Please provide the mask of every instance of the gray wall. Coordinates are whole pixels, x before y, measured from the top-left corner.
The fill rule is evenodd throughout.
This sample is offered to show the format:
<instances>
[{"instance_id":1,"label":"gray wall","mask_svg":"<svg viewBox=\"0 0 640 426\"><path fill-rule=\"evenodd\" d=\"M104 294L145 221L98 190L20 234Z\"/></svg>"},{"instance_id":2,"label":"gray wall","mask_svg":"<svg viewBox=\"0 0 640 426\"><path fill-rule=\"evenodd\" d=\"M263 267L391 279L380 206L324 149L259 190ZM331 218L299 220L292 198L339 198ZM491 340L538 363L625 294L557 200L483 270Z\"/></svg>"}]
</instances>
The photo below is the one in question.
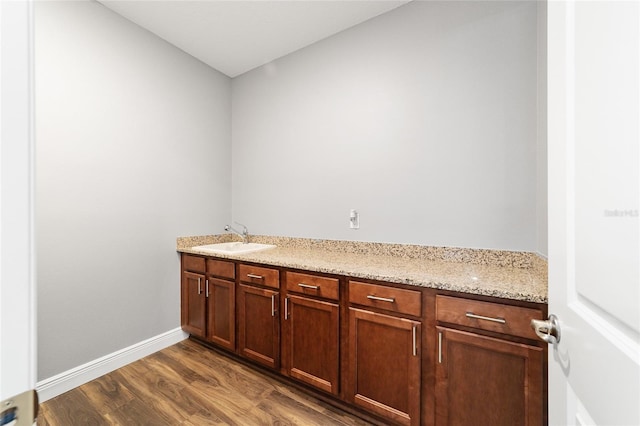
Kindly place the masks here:
<instances>
[{"instance_id":1,"label":"gray wall","mask_svg":"<svg viewBox=\"0 0 640 426\"><path fill-rule=\"evenodd\" d=\"M415 2L231 80L94 2L37 2L36 7L36 241L37 251L39 380L44 379L179 326L178 256L174 251L176 236L206 234L220 230L231 217L247 224L252 233L402 243L546 251L546 156L544 26L536 23L537 6L532 2ZM361 230L348 230L348 212L353 207L361 212Z\"/></svg>"},{"instance_id":2,"label":"gray wall","mask_svg":"<svg viewBox=\"0 0 640 426\"><path fill-rule=\"evenodd\" d=\"M539 216L536 201L539 184L537 174L537 11L536 2L426 2L411 3L232 80L233 164L232 168L233 218L248 225L253 233L306 237L536 251ZM361 230L348 230L348 213L352 207L361 213Z\"/></svg>"},{"instance_id":3,"label":"gray wall","mask_svg":"<svg viewBox=\"0 0 640 426\"><path fill-rule=\"evenodd\" d=\"M37 250L39 379L44 379L179 326L179 263L175 248L176 236L208 234L230 220L230 142L230 80L212 69L94 2L37 2L36 7L36 95L37 135L36 228Z\"/></svg>"},{"instance_id":4,"label":"gray wall","mask_svg":"<svg viewBox=\"0 0 640 426\"><path fill-rule=\"evenodd\" d=\"M538 148L536 161L537 167L537 178L538 178L536 203L537 211L537 222L536 226L537 234L537 242L536 251L540 254L546 257L548 256L548 234L547 187L548 183L547 174L547 32L547 2L537 2L538 12L538 102L537 114L538 126L537 138L538 142L537 147Z\"/></svg>"}]
</instances>

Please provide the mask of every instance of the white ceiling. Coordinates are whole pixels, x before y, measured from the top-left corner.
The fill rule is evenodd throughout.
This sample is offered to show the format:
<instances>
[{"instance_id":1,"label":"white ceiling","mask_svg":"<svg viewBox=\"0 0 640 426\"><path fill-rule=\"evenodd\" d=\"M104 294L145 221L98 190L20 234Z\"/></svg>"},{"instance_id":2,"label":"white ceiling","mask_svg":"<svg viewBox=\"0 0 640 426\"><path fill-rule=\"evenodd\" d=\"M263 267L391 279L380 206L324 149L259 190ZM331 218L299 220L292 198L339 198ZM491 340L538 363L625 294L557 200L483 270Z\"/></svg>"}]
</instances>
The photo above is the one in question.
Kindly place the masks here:
<instances>
[{"instance_id":1,"label":"white ceiling","mask_svg":"<svg viewBox=\"0 0 640 426\"><path fill-rule=\"evenodd\" d=\"M407 0L263 0L202 0L198 1L180 0L165 1L153 0L134 1L112 0L98 0L105 6L158 36L228 76L234 77L379 15L405 4Z\"/></svg>"}]
</instances>

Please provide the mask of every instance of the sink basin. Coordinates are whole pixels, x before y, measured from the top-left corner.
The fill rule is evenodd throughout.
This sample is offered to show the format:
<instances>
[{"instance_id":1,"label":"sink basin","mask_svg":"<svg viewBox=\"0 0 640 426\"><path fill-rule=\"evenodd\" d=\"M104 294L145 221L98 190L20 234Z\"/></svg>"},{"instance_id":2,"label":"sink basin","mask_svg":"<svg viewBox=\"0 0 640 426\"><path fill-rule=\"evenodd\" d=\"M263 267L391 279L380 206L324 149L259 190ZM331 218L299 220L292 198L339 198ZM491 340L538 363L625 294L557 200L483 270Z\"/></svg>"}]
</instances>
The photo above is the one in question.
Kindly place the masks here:
<instances>
[{"instance_id":1,"label":"sink basin","mask_svg":"<svg viewBox=\"0 0 640 426\"><path fill-rule=\"evenodd\" d=\"M205 245L193 247L194 250L199 250L212 253L223 254L242 254L260 251L276 247L275 245L255 243L250 243L244 244L241 242L230 242L226 243L221 243Z\"/></svg>"}]
</instances>

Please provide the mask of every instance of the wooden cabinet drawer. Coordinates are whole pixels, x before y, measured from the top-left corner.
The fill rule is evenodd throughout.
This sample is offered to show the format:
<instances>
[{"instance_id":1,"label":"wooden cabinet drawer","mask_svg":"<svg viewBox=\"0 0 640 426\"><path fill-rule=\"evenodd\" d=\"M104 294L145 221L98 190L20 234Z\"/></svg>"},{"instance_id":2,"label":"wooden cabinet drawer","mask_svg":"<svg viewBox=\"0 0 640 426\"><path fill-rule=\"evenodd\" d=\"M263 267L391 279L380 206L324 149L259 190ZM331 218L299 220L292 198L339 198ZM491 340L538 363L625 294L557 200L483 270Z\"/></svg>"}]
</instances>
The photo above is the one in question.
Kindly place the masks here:
<instances>
[{"instance_id":1,"label":"wooden cabinet drawer","mask_svg":"<svg viewBox=\"0 0 640 426\"><path fill-rule=\"evenodd\" d=\"M199 272L204 273L205 271L205 259L201 257L192 256L184 254L182 256L182 264L183 270L195 272Z\"/></svg>"},{"instance_id":2,"label":"wooden cabinet drawer","mask_svg":"<svg viewBox=\"0 0 640 426\"><path fill-rule=\"evenodd\" d=\"M364 283L355 281L349 281L349 302L355 304L373 307L390 311L416 316L421 316L422 312L421 296L421 292L396 288L373 284Z\"/></svg>"},{"instance_id":3,"label":"wooden cabinet drawer","mask_svg":"<svg viewBox=\"0 0 640 426\"><path fill-rule=\"evenodd\" d=\"M262 285L274 288L280 288L279 277L279 271L275 269L250 265L241 264L239 267L239 272L240 280L244 282Z\"/></svg>"},{"instance_id":4,"label":"wooden cabinet drawer","mask_svg":"<svg viewBox=\"0 0 640 426\"><path fill-rule=\"evenodd\" d=\"M436 299L436 317L437 321L459 325L533 339L538 339L530 325L531 319L542 319L542 314L540 310L489 302L485 302L461 298L438 295Z\"/></svg>"},{"instance_id":5,"label":"wooden cabinet drawer","mask_svg":"<svg viewBox=\"0 0 640 426\"><path fill-rule=\"evenodd\" d=\"M286 287L288 291L321 297L334 300L338 300L339 294L339 280L335 278L324 277L315 275L292 272L286 272Z\"/></svg>"},{"instance_id":6,"label":"wooden cabinet drawer","mask_svg":"<svg viewBox=\"0 0 640 426\"><path fill-rule=\"evenodd\" d=\"M207 273L210 275L233 279L235 278L235 266L233 262L219 260L213 259L207 259L206 264L207 269Z\"/></svg>"}]
</instances>

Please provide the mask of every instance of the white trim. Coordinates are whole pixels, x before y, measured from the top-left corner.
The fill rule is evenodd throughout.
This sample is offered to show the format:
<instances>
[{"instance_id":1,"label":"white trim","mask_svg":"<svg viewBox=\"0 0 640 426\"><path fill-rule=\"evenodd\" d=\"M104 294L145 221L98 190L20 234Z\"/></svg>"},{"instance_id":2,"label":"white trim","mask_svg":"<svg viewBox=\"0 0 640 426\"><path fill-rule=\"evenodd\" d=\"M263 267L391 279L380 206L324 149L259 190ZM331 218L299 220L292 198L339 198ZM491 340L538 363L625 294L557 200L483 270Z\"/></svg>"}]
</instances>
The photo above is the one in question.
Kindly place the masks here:
<instances>
[{"instance_id":1,"label":"white trim","mask_svg":"<svg viewBox=\"0 0 640 426\"><path fill-rule=\"evenodd\" d=\"M0 0L0 189L0 399L5 399L33 389L36 379L36 290L33 234L34 130L34 48L34 0L8 2Z\"/></svg>"},{"instance_id":2,"label":"white trim","mask_svg":"<svg viewBox=\"0 0 640 426\"><path fill-rule=\"evenodd\" d=\"M35 5L34 0L28 0L28 32L29 36L28 75L29 99L28 103L29 123L29 200L29 244L29 270L28 274L30 327L30 368L31 376L29 380L32 385L37 382L37 355L38 351L37 342L37 287L36 264L35 221L35 175L36 171L35 162L36 151L35 128L36 121L35 102Z\"/></svg>"},{"instance_id":3,"label":"white trim","mask_svg":"<svg viewBox=\"0 0 640 426\"><path fill-rule=\"evenodd\" d=\"M36 384L40 402L44 402L61 394L135 361L179 342L187 338L188 334L184 333L180 328L176 328L102 357L59 374L50 378L41 381Z\"/></svg>"}]
</instances>

